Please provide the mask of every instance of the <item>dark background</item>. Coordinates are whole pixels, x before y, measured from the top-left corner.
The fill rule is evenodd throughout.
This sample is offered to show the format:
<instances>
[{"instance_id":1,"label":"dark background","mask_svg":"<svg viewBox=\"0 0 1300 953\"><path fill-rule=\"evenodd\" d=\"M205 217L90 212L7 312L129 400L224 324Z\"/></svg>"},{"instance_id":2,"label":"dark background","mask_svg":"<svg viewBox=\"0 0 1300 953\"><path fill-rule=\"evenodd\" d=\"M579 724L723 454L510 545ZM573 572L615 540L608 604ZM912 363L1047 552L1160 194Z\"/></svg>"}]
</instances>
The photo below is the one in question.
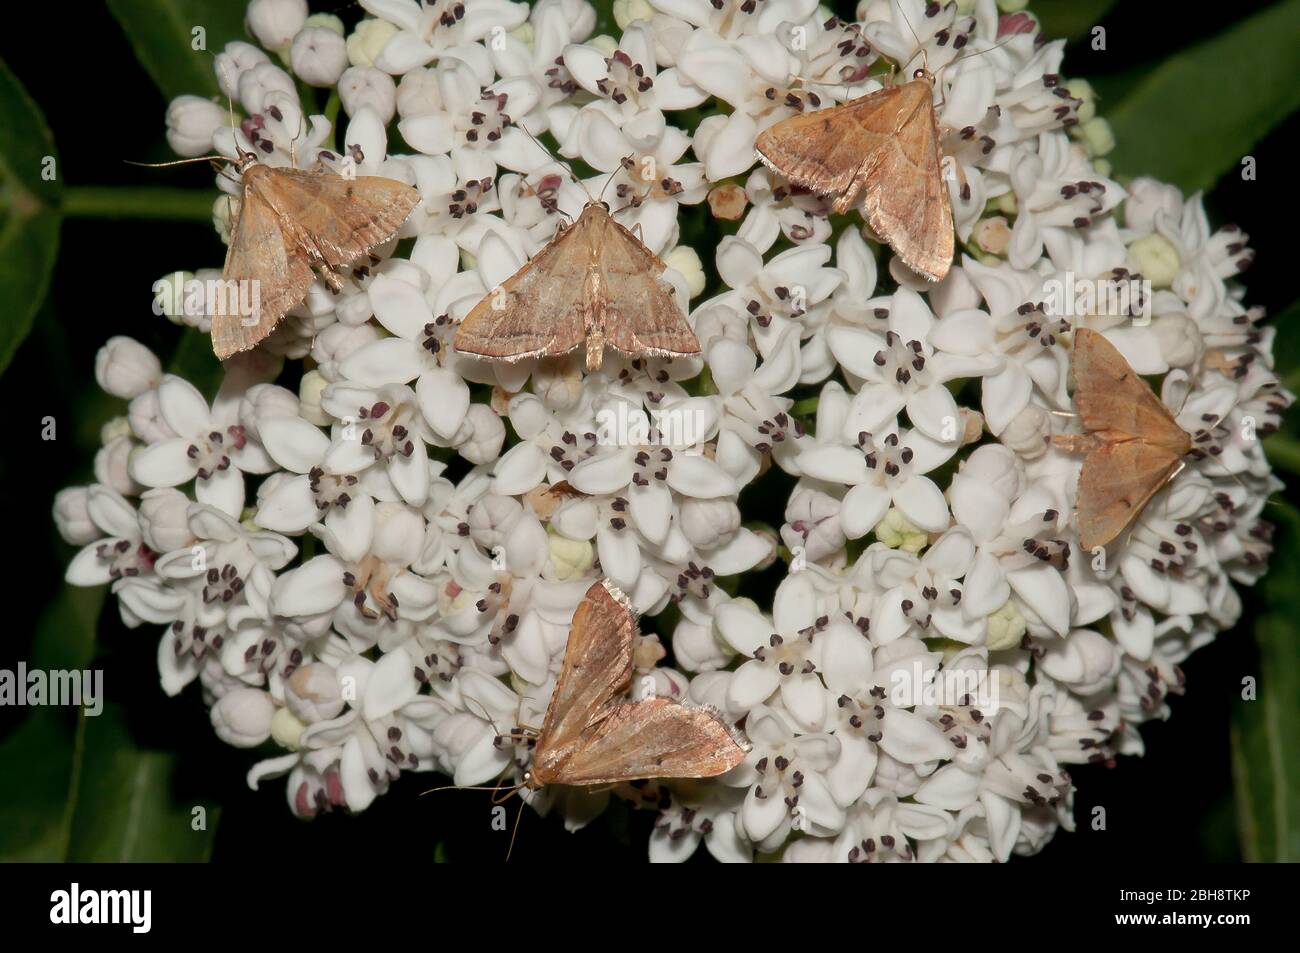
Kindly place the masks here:
<instances>
[{"instance_id":1,"label":"dark background","mask_svg":"<svg viewBox=\"0 0 1300 953\"><path fill-rule=\"evenodd\" d=\"M168 271L220 265L225 251L209 223L88 217L66 220L50 297L0 385L0 402L8 416L0 476L8 528L0 564L6 598L0 665L25 658L43 612L57 598L72 550L59 539L49 515L53 494L63 486L91 482L90 462L105 411L93 378L94 353L110 335L127 333L167 360L182 339L178 328L150 313L152 283ZM481 792L446 791L418 798L438 778L409 776L359 817L327 816L307 824L290 815L279 779L252 793L243 779L257 755L222 745L212 731L194 685L178 700L164 698L156 677L157 626L125 630L110 598L99 622L98 662L117 696L129 685L124 723L136 750L170 754L167 783L177 803L221 805L210 857L220 861L265 862L268 844L309 871L312 863L391 855L415 860L494 861L505 855L505 839L488 830L489 796ZM1259 671L1250 630L1243 626L1196 653L1185 665L1189 695L1172 700L1174 720L1144 727L1150 754L1141 759L1122 759L1117 769L1076 768L1078 833L1058 835L1038 862L1113 866L1120 850L1173 861L1237 861L1229 731L1243 676ZM202 166L152 171L124 165L121 160L161 161L172 158L163 140L165 100L139 65L116 20L97 3L78 3L75 15L53 4L34 14L51 22L0 32L0 53L45 114L58 146L61 179L68 185L162 185L212 190L211 171ZM1280 312L1295 298L1293 167L1294 115L1252 150L1258 161L1259 181L1247 182L1230 173L1207 195L1212 223L1237 222L1249 235L1258 257L1245 278L1249 302ZM1153 63L1269 4L1259 2L1188 6L1126 2L1107 13L1108 50L1094 53L1084 41L1071 43L1062 73L1096 80L1099 89L1119 88ZM579 834L567 835L555 820L525 819L515 857L641 860L652 814L618 811ZM780 575L779 567L746 581L745 589L766 600ZM1092 805L1106 806L1109 830L1096 834L1087 824ZM59 422L59 440L41 441L39 420L49 414ZM24 715L21 710L0 710L0 738ZM96 778L90 771L81 780L83 792L96 794ZM360 15L354 6L337 11L350 24ZM74 15L76 29L55 19Z\"/></svg>"}]
</instances>

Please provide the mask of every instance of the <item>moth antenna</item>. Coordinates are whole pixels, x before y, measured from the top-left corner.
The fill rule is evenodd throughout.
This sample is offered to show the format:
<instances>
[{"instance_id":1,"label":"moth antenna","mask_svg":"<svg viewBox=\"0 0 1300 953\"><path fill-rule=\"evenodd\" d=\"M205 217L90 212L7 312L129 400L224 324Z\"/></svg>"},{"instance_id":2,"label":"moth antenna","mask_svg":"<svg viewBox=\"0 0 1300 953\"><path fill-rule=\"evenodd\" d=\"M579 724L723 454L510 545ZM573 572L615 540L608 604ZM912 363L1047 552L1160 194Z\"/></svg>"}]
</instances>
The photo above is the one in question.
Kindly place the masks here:
<instances>
[{"instance_id":1,"label":"moth antenna","mask_svg":"<svg viewBox=\"0 0 1300 953\"><path fill-rule=\"evenodd\" d=\"M496 724L494 720L484 707L471 699L466 699L467 707L471 703L475 704L478 708L482 718L490 723L493 728L494 732L498 735L502 734Z\"/></svg>"},{"instance_id":2,"label":"moth antenna","mask_svg":"<svg viewBox=\"0 0 1300 953\"><path fill-rule=\"evenodd\" d=\"M573 181L586 193L589 199L594 200L583 182L575 174L567 162L555 155L523 125L515 123L516 127L520 129L549 159L562 167Z\"/></svg>"},{"instance_id":3,"label":"moth antenna","mask_svg":"<svg viewBox=\"0 0 1300 953\"><path fill-rule=\"evenodd\" d=\"M228 113L230 122L230 127L237 151L240 151L237 135L238 129L233 108L233 99L231 95L227 94ZM204 49L213 57L215 69L220 72L222 81L226 81L227 78L224 66L211 51ZM226 86L233 89L235 85L228 82L224 82Z\"/></svg>"},{"instance_id":4,"label":"moth antenna","mask_svg":"<svg viewBox=\"0 0 1300 953\"><path fill-rule=\"evenodd\" d=\"M622 167L620 166L619 168L611 171L605 184L602 188L599 197L593 201L603 202L605 193L612 182Z\"/></svg>"},{"instance_id":5,"label":"moth antenna","mask_svg":"<svg viewBox=\"0 0 1300 953\"><path fill-rule=\"evenodd\" d=\"M420 796L447 790L474 790L491 791L495 792L501 790L501 785L489 786L463 786L451 784L437 787L423 791Z\"/></svg>"},{"instance_id":6,"label":"moth antenna","mask_svg":"<svg viewBox=\"0 0 1300 953\"><path fill-rule=\"evenodd\" d=\"M940 67L934 76L936 82L944 70L965 59L990 53L997 49L1010 43L1014 37L1013 35L992 46L987 49L974 51L961 55L957 57Z\"/></svg>"},{"instance_id":7,"label":"moth antenna","mask_svg":"<svg viewBox=\"0 0 1300 953\"><path fill-rule=\"evenodd\" d=\"M146 163L129 160L121 160L126 164L140 167L155 168L160 168L184 165L200 162L206 162L219 161L228 163L234 161L225 156L219 155L212 155L158 163Z\"/></svg>"},{"instance_id":8,"label":"moth antenna","mask_svg":"<svg viewBox=\"0 0 1300 953\"><path fill-rule=\"evenodd\" d=\"M519 809L517 813L516 820L512 830L511 838L506 857L504 862L508 863L511 857L524 812L527 805L521 796Z\"/></svg>"},{"instance_id":9,"label":"moth antenna","mask_svg":"<svg viewBox=\"0 0 1300 953\"><path fill-rule=\"evenodd\" d=\"M897 5L898 11L915 40L919 51L925 58L926 65L928 65L928 58L925 53L924 45L911 23L901 1Z\"/></svg>"},{"instance_id":10,"label":"moth antenna","mask_svg":"<svg viewBox=\"0 0 1300 953\"><path fill-rule=\"evenodd\" d=\"M496 792L491 800L492 805L504 804L507 801L522 788L526 786L526 782L518 784L507 789L501 795L502 786L498 785L494 790Z\"/></svg>"}]
</instances>

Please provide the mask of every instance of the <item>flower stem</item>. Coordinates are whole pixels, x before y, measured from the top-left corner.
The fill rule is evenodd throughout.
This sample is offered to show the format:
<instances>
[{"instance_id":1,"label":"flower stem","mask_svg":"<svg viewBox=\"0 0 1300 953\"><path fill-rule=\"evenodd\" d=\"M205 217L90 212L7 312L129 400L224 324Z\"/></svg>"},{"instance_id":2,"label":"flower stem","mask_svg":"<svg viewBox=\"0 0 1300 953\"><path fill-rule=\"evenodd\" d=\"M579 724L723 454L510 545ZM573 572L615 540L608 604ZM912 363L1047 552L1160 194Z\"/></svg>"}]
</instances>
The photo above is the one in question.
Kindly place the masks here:
<instances>
[{"instance_id":1,"label":"flower stem","mask_svg":"<svg viewBox=\"0 0 1300 953\"><path fill-rule=\"evenodd\" d=\"M213 194L209 191L164 187L119 187L67 186L62 193L62 210L65 216L73 218L100 218L174 220L209 222L212 216Z\"/></svg>"}]
</instances>

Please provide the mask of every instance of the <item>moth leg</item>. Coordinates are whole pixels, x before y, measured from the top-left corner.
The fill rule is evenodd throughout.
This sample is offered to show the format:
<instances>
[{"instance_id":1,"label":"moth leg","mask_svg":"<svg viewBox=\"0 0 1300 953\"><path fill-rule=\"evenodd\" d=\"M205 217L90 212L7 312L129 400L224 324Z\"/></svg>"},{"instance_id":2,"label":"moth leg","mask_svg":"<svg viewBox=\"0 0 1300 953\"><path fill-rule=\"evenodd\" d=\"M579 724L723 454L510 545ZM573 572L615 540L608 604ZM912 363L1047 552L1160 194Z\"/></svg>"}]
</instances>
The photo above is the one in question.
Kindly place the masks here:
<instances>
[{"instance_id":1,"label":"moth leg","mask_svg":"<svg viewBox=\"0 0 1300 953\"><path fill-rule=\"evenodd\" d=\"M966 176L961 162L954 155L944 155L943 159L949 163L951 168L955 170L956 176L960 183L959 196L963 202L969 201L970 192L968 180ZM946 181L949 177L949 174L945 172L944 177Z\"/></svg>"},{"instance_id":2,"label":"moth leg","mask_svg":"<svg viewBox=\"0 0 1300 953\"><path fill-rule=\"evenodd\" d=\"M1100 440L1089 434L1059 434L1052 437L1052 444L1057 447L1067 452L1088 454L1102 445Z\"/></svg>"},{"instance_id":3,"label":"moth leg","mask_svg":"<svg viewBox=\"0 0 1300 953\"><path fill-rule=\"evenodd\" d=\"M324 266L319 269L320 275L332 292L336 294L341 292L344 284L340 271L334 268L328 266Z\"/></svg>"}]
</instances>

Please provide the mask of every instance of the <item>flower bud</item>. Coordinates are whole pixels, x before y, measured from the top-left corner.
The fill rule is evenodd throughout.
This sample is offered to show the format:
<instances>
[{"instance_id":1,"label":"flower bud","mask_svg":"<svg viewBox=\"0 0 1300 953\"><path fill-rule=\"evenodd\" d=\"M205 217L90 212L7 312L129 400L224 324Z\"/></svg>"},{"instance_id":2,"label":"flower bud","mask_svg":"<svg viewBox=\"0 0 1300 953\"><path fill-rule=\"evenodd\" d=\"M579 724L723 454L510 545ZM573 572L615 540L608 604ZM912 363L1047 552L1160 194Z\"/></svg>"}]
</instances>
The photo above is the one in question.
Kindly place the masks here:
<instances>
[{"instance_id":1,"label":"flower bud","mask_svg":"<svg viewBox=\"0 0 1300 953\"><path fill-rule=\"evenodd\" d=\"M129 475L128 462L131 452L136 445L134 440L128 436L119 436L109 441L96 453L94 461L94 470L97 482L109 487L124 496L134 495L140 492L141 486Z\"/></svg>"},{"instance_id":2,"label":"flower bud","mask_svg":"<svg viewBox=\"0 0 1300 953\"><path fill-rule=\"evenodd\" d=\"M986 645L990 652L1012 649L1019 645L1027 629L1026 622L1010 599L1002 607L988 617L987 628Z\"/></svg>"},{"instance_id":3,"label":"flower bud","mask_svg":"<svg viewBox=\"0 0 1300 953\"><path fill-rule=\"evenodd\" d=\"M403 503L381 502L375 507L375 529L370 551L381 560L404 566L408 565L418 557L423 547L425 531L425 521L419 513Z\"/></svg>"},{"instance_id":4,"label":"flower bud","mask_svg":"<svg viewBox=\"0 0 1300 953\"><path fill-rule=\"evenodd\" d=\"M331 424L332 417L321 408L321 395L329 383L317 370L313 369L304 374L300 381L299 394L299 414L308 421L319 426L327 426Z\"/></svg>"},{"instance_id":5,"label":"flower bud","mask_svg":"<svg viewBox=\"0 0 1300 953\"><path fill-rule=\"evenodd\" d=\"M1133 242L1128 249L1130 259L1134 266L1132 270L1138 272L1151 281L1152 288L1168 288L1178 275L1181 265L1178 251L1172 243L1161 234L1154 232Z\"/></svg>"},{"instance_id":6,"label":"flower bud","mask_svg":"<svg viewBox=\"0 0 1300 953\"><path fill-rule=\"evenodd\" d=\"M1079 629L1074 631L1064 640L1053 640L1046 649L1044 655L1037 663L1046 674L1082 695L1091 694L1103 688L1112 680L1120 665L1120 656L1113 641L1092 630Z\"/></svg>"},{"instance_id":7,"label":"flower bud","mask_svg":"<svg viewBox=\"0 0 1300 953\"><path fill-rule=\"evenodd\" d=\"M155 488L144 491L140 501L139 518L143 539L150 549L159 553L167 553L191 546L195 540L189 525L188 512L191 501L184 493L174 488Z\"/></svg>"},{"instance_id":8,"label":"flower bud","mask_svg":"<svg viewBox=\"0 0 1300 953\"><path fill-rule=\"evenodd\" d=\"M1033 459L1041 455L1046 451L1050 437L1050 414L1045 408L1031 403L1021 410L999 437L1005 446L1026 459Z\"/></svg>"},{"instance_id":9,"label":"flower bud","mask_svg":"<svg viewBox=\"0 0 1300 953\"><path fill-rule=\"evenodd\" d=\"M994 216L979 221L975 226L973 237L978 247L989 254L996 255L1005 255L1011 239L1011 231L1005 218L1001 216Z\"/></svg>"},{"instance_id":10,"label":"flower bud","mask_svg":"<svg viewBox=\"0 0 1300 953\"><path fill-rule=\"evenodd\" d=\"M1106 155L1115 149L1116 141L1111 126L1105 118L1095 117L1081 124L1078 135L1086 147L1090 156L1094 157Z\"/></svg>"},{"instance_id":11,"label":"flower bud","mask_svg":"<svg viewBox=\"0 0 1300 953\"><path fill-rule=\"evenodd\" d=\"M55 497L53 508L53 516L61 537L71 545L84 546L100 538L102 534L90 519L88 508L88 487L69 487L58 492Z\"/></svg>"},{"instance_id":12,"label":"flower bud","mask_svg":"<svg viewBox=\"0 0 1300 953\"><path fill-rule=\"evenodd\" d=\"M523 440L530 440L543 432L550 420L550 416L545 405L533 394L521 393L509 398L507 414L516 433Z\"/></svg>"},{"instance_id":13,"label":"flower bud","mask_svg":"<svg viewBox=\"0 0 1300 953\"><path fill-rule=\"evenodd\" d=\"M173 152L183 157L197 157L209 152L213 146L212 139L215 132L225 125L226 113L218 103L193 95L182 95L173 100L166 111L167 141Z\"/></svg>"},{"instance_id":14,"label":"flower bud","mask_svg":"<svg viewBox=\"0 0 1300 953\"><path fill-rule=\"evenodd\" d=\"M331 383L340 380L339 364L361 348L379 339L374 324L365 323L353 326L348 324L336 323L331 324L318 334L313 343L311 354L317 365L316 371L326 383ZM356 295L357 299L364 299L363 295Z\"/></svg>"},{"instance_id":15,"label":"flower bud","mask_svg":"<svg viewBox=\"0 0 1300 953\"><path fill-rule=\"evenodd\" d=\"M373 67L353 66L345 70L338 82L338 90L342 107L349 116L354 116L363 108L370 107L385 125L391 122L396 113L397 89L391 76Z\"/></svg>"},{"instance_id":16,"label":"flower bud","mask_svg":"<svg viewBox=\"0 0 1300 953\"><path fill-rule=\"evenodd\" d=\"M257 422L271 416L299 416L299 400L293 393L285 388L270 383L258 383L249 388L240 399L238 415L239 422L244 428L246 435L260 441L261 437Z\"/></svg>"},{"instance_id":17,"label":"flower bud","mask_svg":"<svg viewBox=\"0 0 1300 953\"><path fill-rule=\"evenodd\" d=\"M126 336L113 336L98 350L95 361L95 374L97 383L106 392L114 396L129 400L158 385L161 381L162 371L160 361L147 347Z\"/></svg>"},{"instance_id":18,"label":"flower bud","mask_svg":"<svg viewBox=\"0 0 1300 953\"><path fill-rule=\"evenodd\" d=\"M352 34L347 37L346 46L349 62L354 66L373 67L376 59L391 38L399 32L398 27L388 21L372 18L365 18L358 23Z\"/></svg>"},{"instance_id":19,"label":"flower bud","mask_svg":"<svg viewBox=\"0 0 1300 953\"><path fill-rule=\"evenodd\" d=\"M566 581L582 578L591 568L594 563L594 553L591 541L570 539L552 531L549 535L548 546L550 558L557 580Z\"/></svg>"},{"instance_id":20,"label":"flower bud","mask_svg":"<svg viewBox=\"0 0 1300 953\"><path fill-rule=\"evenodd\" d=\"M244 71L251 69L260 64L270 62L265 52L253 44L242 41L232 41L226 45L225 49L215 57L214 69L222 94L231 100L238 97L240 77Z\"/></svg>"},{"instance_id":21,"label":"flower bud","mask_svg":"<svg viewBox=\"0 0 1300 953\"><path fill-rule=\"evenodd\" d=\"M277 709L272 719L271 726L271 736L276 743L290 751L296 751L299 746L299 741L306 726L286 707Z\"/></svg>"},{"instance_id":22,"label":"flower bud","mask_svg":"<svg viewBox=\"0 0 1300 953\"><path fill-rule=\"evenodd\" d=\"M668 267L677 270L686 280L686 285L691 298L698 296L704 289L706 281L701 260L698 254L692 247L684 245L678 245L667 254L663 260Z\"/></svg>"},{"instance_id":23,"label":"flower bud","mask_svg":"<svg viewBox=\"0 0 1300 953\"><path fill-rule=\"evenodd\" d=\"M1080 104L1077 108L1076 113L1080 123L1087 123L1096 116L1096 94L1088 81L1075 76L1064 83L1064 87L1075 99L1080 100Z\"/></svg>"},{"instance_id":24,"label":"flower bud","mask_svg":"<svg viewBox=\"0 0 1300 953\"><path fill-rule=\"evenodd\" d=\"M579 365L572 361L559 361L555 362L542 362L533 373L533 389L549 409L556 411L569 410L576 406L583 393L583 375Z\"/></svg>"},{"instance_id":25,"label":"flower bud","mask_svg":"<svg viewBox=\"0 0 1300 953\"><path fill-rule=\"evenodd\" d=\"M914 554L920 552L928 543L928 534L908 521L898 509L891 506L884 516L876 525L874 531L876 538L885 546Z\"/></svg>"},{"instance_id":26,"label":"flower bud","mask_svg":"<svg viewBox=\"0 0 1300 953\"><path fill-rule=\"evenodd\" d=\"M1200 359L1204 352L1204 343L1198 325L1185 314L1175 313L1156 318L1151 325L1160 349L1161 357L1173 368L1189 368Z\"/></svg>"},{"instance_id":27,"label":"flower bud","mask_svg":"<svg viewBox=\"0 0 1300 953\"><path fill-rule=\"evenodd\" d=\"M119 416L111 419L103 424L100 430L100 440L102 446L120 437L132 437L132 433L129 421L126 417Z\"/></svg>"},{"instance_id":28,"label":"flower bud","mask_svg":"<svg viewBox=\"0 0 1300 953\"><path fill-rule=\"evenodd\" d=\"M725 498L704 500L695 498L683 498L680 525L689 542L700 548L711 548L722 538L736 531L741 524L741 514L735 502Z\"/></svg>"},{"instance_id":29,"label":"flower bud","mask_svg":"<svg viewBox=\"0 0 1300 953\"><path fill-rule=\"evenodd\" d=\"M333 719L342 712L344 704L337 674L331 666L323 663L313 663L297 668L285 683L285 704L299 720L307 724Z\"/></svg>"},{"instance_id":30,"label":"flower bud","mask_svg":"<svg viewBox=\"0 0 1300 953\"><path fill-rule=\"evenodd\" d=\"M140 440L150 444L176 436L161 414L157 390L149 390L134 398L128 406L128 418L133 432Z\"/></svg>"},{"instance_id":31,"label":"flower bud","mask_svg":"<svg viewBox=\"0 0 1300 953\"><path fill-rule=\"evenodd\" d=\"M744 189L733 183L728 183L714 188L708 193L707 200L712 214L715 218L727 221L739 221L744 215L747 204L747 197Z\"/></svg>"},{"instance_id":32,"label":"flower bud","mask_svg":"<svg viewBox=\"0 0 1300 953\"><path fill-rule=\"evenodd\" d=\"M325 26L308 26L298 32L293 39L289 55L291 67L295 75L311 86L322 87L334 85L348 66L346 44L341 34Z\"/></svg>"},{"instance_id":33,"label":"flower bud","mask_svg":"<svg viewBox=\"0 0 1300 953\"><path fill-rule=\"evenodd\" d=\"M682 618L673 631L672 643L675 660L688 670L697 672L721 669L734 657L734 650L718 635L714 626L701 624Z\"/></svg>"},{"instance_id":34,"label":"flower bud","mask_svg":"<svg viewBox=\"0 0 1300 953\"><path fill-rule=\"evenodd\" d=\"M621 30L625 30L629 24L639 20L649 23L655 15L656 12L647 0L614 0L612 11L616 22Z\"/></svg>"},{"instance_id":35,"label":"flower bud","mask_svg":"<svg viewBox=\"0 0 1300 953\"><path fill-rule=\"evenodd\" d=\"M1139 177L1130 184L1124 206L1124 220L1127 228L1142 233L1153 231L1156 214L1162 213L1167 217L1175 220L1181 216L1183 204L1182 192L1177 188L1149 177Z\"/></svg>"},{"instance_id":36,"label":"flower bud","mask_svg":"<svg viewBox=\"0 0 1300 953\"><path fill-rule=\"evenodd\" d=\"M282 53L288 49L294 38L303 27L308 15L308 6L306 0L251 0L247 7L246 23L248 30L256 37L263 47L274 52Z\"/></svg>"},{"instance_id":37,"label":"flower bud","mask_svg":"<svg viewBox=\"0 0 1300 953\"><path fill-rule=\"evenodd\" d=\"M497 459L500 454L506 434L504 422L487 404L475 403L468 408L467 419L472 428L472 433L468 441L457 448L459 453L469 462L476 465L487 464Z\"/></svg>"},{"instance_id":38,"label":"flower bud","mask_svg":"<svg viewBox=\"0 0 1300 953\"><path fill-rule=\"evenodd\" d=\"M232 746L244 748L254 747L269 739L276 707L267 691L249 687L241 687L228 691L213 706L210 713L211 722L218 737Z\"/></svg>"}]
</instances>

